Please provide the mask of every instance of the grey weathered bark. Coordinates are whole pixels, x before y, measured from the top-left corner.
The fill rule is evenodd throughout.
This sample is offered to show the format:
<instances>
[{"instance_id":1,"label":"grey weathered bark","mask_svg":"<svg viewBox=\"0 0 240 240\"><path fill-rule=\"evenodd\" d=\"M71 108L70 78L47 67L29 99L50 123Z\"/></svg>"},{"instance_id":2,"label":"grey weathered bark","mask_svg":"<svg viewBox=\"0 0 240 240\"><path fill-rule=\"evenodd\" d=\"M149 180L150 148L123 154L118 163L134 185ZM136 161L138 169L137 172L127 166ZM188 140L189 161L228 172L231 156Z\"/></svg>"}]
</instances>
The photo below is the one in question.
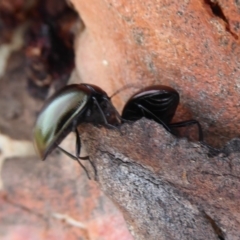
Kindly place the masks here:
<instances>
[{"instance_id":1,"label":"grey weathered bark","mask_svg":"<svg viewBox=\"0 0 240 240\"><path fill-rule=\"evenodd\" d=\"M80 126L82 140L97 170L97 179L102 189L115 203L121 210L135 239L139 240L152 239L227 239L232 240L240 238L240 161L240 140L235 139L226 146L221 153L214 157L209 154L209 148L199 143L189 142L185 139L177 139L156 123L148 120L141 120L131 125L125 124L118 131L110 129L98 128L88 125Z\"/></svg>"}]
</instances>

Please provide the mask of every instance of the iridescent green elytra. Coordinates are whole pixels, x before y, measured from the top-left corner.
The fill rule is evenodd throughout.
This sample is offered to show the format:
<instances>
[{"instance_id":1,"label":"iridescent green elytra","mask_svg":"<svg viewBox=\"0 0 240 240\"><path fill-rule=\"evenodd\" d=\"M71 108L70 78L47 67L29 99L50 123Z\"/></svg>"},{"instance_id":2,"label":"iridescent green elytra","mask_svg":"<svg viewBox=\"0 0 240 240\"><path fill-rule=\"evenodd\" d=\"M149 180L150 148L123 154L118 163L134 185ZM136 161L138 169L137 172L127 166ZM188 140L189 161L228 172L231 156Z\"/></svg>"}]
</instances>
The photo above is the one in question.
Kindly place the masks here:
<instances>
[{"instance_id":1,"label":"iridescent green elytra","mask_svg":"<svg viewBox=\"0 0 240 240\"><path fill-rule=\"evenodd\" d=\"M115 125L119 123L119 115L105 92L97 86L86 84L74 84L65 87L50 98L46 103L40 113L35 124L33 132L33 136L35 148L39 156L44 160L50 152L56 148L60 143L71 131L75 131L77 125L83 122L89 122L94 124L111 125Z\"/></svg>"}]
</instances>

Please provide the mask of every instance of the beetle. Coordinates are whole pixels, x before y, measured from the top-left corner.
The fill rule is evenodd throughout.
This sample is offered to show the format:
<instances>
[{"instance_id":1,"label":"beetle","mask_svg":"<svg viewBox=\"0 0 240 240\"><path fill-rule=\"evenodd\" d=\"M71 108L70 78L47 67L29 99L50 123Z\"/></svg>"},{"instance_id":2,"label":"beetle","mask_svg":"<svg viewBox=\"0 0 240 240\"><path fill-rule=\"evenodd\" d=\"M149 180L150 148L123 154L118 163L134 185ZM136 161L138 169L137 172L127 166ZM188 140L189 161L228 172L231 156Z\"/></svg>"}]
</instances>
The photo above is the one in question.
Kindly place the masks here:
<instances>
[{"instance_id":1,"label":"beetle","mask_svg":"<svg viewBox=\"0 0 240 240\"><path fill-rule=\"evenodd\" d=\"M34 146L38 154L43 160L56 148L63 152L71 158L77 160L88 176L90 178L86 169L80 160L89 160L93 167L96 174L96 172L94 167L88 156L80 157L81 145L80 135L77 129L77 126L82 123L91 123L95 125L103 125L108 127L115 128L121 123L121 118L105 91L103 91L100 87L89 84L73 84L64 87L50 98L47 101L40 112L35 124L33 131ZM61 148L59 145L66 136L73 131L76 135L75 155L72 154Z\"/></svg>"},{"instance_id":2,"label":"beetle","mask_svg":"<svg viewBox=\"0 0 240 240\"><path fill-rule=\"evenodd\" d=\"M143 117L153 120L163 125L166 130L175 135L177 135L174 129L179 127L183 127L196 124L198 127L199 141L203 141L203 135L201 126L199 122L194 119L175 123L171 123L172 120L178 106L180 97L178 92L174 89L168 86L160 85L153 85L155 86L150 86L143 89L134 94L127 102L124 107L121 115L124 120L135 121Z\"/></svg>"}]
</instances>

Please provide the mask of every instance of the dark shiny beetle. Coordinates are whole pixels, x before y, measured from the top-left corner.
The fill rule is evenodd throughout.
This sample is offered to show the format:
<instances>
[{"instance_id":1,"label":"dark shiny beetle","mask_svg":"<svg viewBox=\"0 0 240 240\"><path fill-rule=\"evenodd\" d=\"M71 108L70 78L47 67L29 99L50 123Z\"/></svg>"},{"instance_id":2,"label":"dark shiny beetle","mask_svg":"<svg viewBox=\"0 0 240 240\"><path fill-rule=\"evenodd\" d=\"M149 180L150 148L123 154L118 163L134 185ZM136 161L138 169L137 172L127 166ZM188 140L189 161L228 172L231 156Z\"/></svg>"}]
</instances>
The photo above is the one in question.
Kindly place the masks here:
<instances>
[{"instance_id":1,"label":"dark shiny beetle","mask_svg":"<svg viewBox=\"0 0 240 240\"><path fill-rule=\"evenodd\" d=\"M92 165L92 163L88 157L80 157L81 145L80 137L77 128L78 125L82 123L91 123L97 125L102 125L112 127L120 124L120 118L118 113L112 104L109 97L107 95L102 89L94 85L86 84L74 84L65 87L61 90L53 95L45 104L38 117L33 131L34 145L40 157L44 160L55 148L59 148L63 152L73 159L78 161L89 177L85 167L82 164L79 159L86 160L88 159ZM75 156L66 151L59 146L60 142L73 130L76 134L76 151Z\"/></svg>"},{"instance_id":2,"label":"dark shiny beetle","mask_svg":"<svg viewBox=\"0 0 240 240\"><path fill-rule=\"evenodd\" d=\"M201 126L198 121L194 120L182 121L184 122L171 123L171 122L176 111L177 107L179 103L179 96L178 92L174 89L170 87L161 85L157 85L155 86L151 86L143 89L138 92L131 97L126 104L123 110L122 114L122 118L126 120L135 121L143 117L154 120L164 126L166 130L176 135L174 128L183 127L195 124L197 124L199 132L199 140L202 141L203 137Z\"/></svg>"}]
</instances>

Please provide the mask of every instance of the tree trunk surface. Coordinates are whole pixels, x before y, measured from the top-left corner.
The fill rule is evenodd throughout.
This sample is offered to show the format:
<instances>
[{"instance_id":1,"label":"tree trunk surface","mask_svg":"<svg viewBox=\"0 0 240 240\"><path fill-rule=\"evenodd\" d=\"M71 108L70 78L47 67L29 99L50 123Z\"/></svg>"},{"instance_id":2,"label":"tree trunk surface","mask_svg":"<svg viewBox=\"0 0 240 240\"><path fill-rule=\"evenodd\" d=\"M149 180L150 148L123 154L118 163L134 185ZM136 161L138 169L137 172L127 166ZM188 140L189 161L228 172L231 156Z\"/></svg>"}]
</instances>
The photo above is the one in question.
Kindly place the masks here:
<instances>
[{"instance_id":1,"label":"tree trunk surface","mask_svg":"<svg viewBox=\"0 0 240 240\"><path fill-rule=\"evenodd\" d=\"M144 119L132 124L125 124L118 130L94 127L90 125L85 125L80 128L82 140L93 162L97 172L95 176L105 194L110 197L123 213L128 225L129 229L136 240L177 239L221 239L230 240L239 239L240 233L240 213L239 209L240 189L240 154L237 150L240 145L240 139L234 139L216 154L206 145L196 142L190 142L185 139L177 139L156 123ZM91 171L93 177L93 167Z\"/></svg>"}]
</instances>

